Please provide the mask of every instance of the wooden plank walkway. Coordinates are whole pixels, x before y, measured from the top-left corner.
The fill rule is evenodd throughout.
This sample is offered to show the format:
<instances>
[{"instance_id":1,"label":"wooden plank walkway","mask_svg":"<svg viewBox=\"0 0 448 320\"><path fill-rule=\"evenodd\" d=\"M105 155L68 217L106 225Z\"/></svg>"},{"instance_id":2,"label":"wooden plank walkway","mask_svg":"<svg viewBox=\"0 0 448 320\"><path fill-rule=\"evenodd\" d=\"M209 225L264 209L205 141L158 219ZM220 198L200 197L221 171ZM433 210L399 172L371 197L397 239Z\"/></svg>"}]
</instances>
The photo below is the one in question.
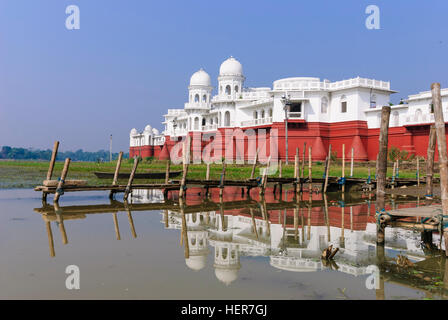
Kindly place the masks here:
<instances>
[{"instance_id":1,"label":"wooden plank walkway","mask_svg":"<svg viewBox=\"0 0 448 320\"><path fill-rule=\"evenodd\" d=\"M442 212L442 206L440 205L431 205L429 206L423 206L412 208L407 208L388 211L389 215L393 216L402 217L433 217L441 214Z\"/></svg>"}]
</instances>

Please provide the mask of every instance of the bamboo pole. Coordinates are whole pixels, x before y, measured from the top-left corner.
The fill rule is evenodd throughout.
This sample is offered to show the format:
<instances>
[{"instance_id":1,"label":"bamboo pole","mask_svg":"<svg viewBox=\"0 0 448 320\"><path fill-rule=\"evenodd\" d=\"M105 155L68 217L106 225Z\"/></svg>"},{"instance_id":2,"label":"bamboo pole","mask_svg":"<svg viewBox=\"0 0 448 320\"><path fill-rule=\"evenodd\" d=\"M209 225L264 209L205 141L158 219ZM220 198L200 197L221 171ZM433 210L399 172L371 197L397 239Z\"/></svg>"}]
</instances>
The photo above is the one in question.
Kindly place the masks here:
<instances>
[{"instance_id":1,"label":"bamboo pole","mask_svg":"<svg viewBox=\"0 0 448 320\"><path fill-rule=\"evenodd\" d=\"M168 184L169 182L170 167L171 163L170 159L168 159L166 165L165 180L165 184Z\"/></svg>"},{"instance_id":2,"label":"bamboo pole","mask_svg":"<svg viewBox=\"0 0 448 320\"><path fill-rule=\"evenodd\" d=\"M65 181L69 168L70 162L70 158L66 158L62 172L58 184L54 198L54 202L57 203L60 197L63 193L63 188Z\"/></svg>"},{"instance_id":3,"label":"bamboo pole","mask_svg":"<svg viewBox=\"0 0 448 320\"><path fill-rule=\"evenodd\" d=\"M329 147L329 151L327 159L327 164L325 174L325 179L324 188L323 192L325 193L327 192L328 182L330 168L331 158L331 150L332 148L330 143Z\"/></svg>"},{"instance_id":4,"label":"bamboo pole","mask_svg":"<svg viewBox=\"0 0 448 320\"><path fill-rule=\"evenodd\" d=\"M416 173L417 179L417 185L419 188L420 184L420 173L419 162L419 158L417 155L416 159L417 165L417 175Z\"/></svg>"},{"instance_id":5,"label":"bamboo pole","mask_svg":"<svg viewBox=\"0 0 448 320\"><path fill-rule=\"evenodd\" d=\"M120 151L117 162L115 170L113 179L112 186L114 186L118 184L118 177L121 165L123 154L123 153L124 152ZM109 196L110 199L112 199L115 191L111 190Z\"/></svg>"},{"instance_id":6,"label":"bamboo pole","mask_svg":"<svg viewBox=\"0 0 448 320\"><path fill-rule=\"evenodd\" d=\"M180 210L182 222L181 225L182 229L181 233L182 237L181 238L183 242L184 248L184 255L185 259L188 259L190 254L189 249L188 233L187 228L185 212L184 213L185 206L182 198L179 198Z\"/></svg>"},{"instance_id":7,"label":"bamboo pole","mask_svg":"<svg viewBox=\"0 0 448 320\"><path fill-rule=\"evenodd\" d=\"M259 149L257 149L255 156L255 157L252 168L251 173L251 174L250 178L253 179L255 174L256 167L258 158Z\"/></svg>"},{"instance_id":8,"label":"bamboo pole","mask_svg":"<svg viewBox=\"0 0 448 320\"><path fill-rule=\"evenodd\" d=\"M132 183L139 163L139 157L134 157L134 162L132 170L125 190L124 196L124 200L127 200L130 192L131 192Z\"/></svg>"},{"instance_id":9,"label":"bamboo pole","mask_svg":"<svg viewBox=\"0 0 448 320\"><path fill-rule=\"evenodd\" d=\"M55 141L49 166L46 180L51 180L57 155L58 151L59 143L59 141Z\"/></svg>"},{"instance_id":10,"label":"bamboo pole","mask_svg":"<svg viewBox=\"0 0 448 320\"><path fill-rule=\"evenodd\" d=\"M264 196L266 187L267 186L267 182L268 170L269 170L271 157L269 156L266 168L264 170L261 184L259 192L260 194L260 196Z\"/></svg>"},{"instance_id":11,"label":"bamboo pole","mask_svg":"<svg viewBox=\"0 0 448 320\"><path fill-rule=\"evenodd\" d=\"M309 185L309 193L312 193L312 147L310 146L308 150L308 157L309 157L308 161L308 165L309 173L308 171Z\"/></svg>"},{"instance_id":12,"label":"bamboo pole","mask_svg":"<svg viewBox=\"0 0 448 320\"><path fill-rule=\"evenodd\" d=\"M210 163L207 163L206 166L206 180L210 180Z\"/></svg>"},{"instance_id":13,"label":"bamboo pole","mask_svg":"<svg viewBox=\"0 0 448 320\"><path fill-rule=\"evenodd\" d=\"M345 144L343 144L342 147L342 176L343 180L346 178L345 177ZM342 191L344 194L345 190L345 181L344 181L343 182L342 187Z\"/></svg>"},{"instance_id":14,"label":"bamboo pole","mask_svg":"<svg viewBox=\"0 0 448 320\"><path fill-rule=\"evenodd\" d=\"M436 134L436 130L434 125L431 125L430 129L428 147L427 151L426 170L426 197L428 198L432 198L433 196L433 185L434 163L434 159L436 143L437 136Z\"/></svg>"},{"instance_id":15,"label":"bamboo pole","mask_svg":"<svg viewBox=\"0 0 448 320\"><path fill-rule=\"evenodd\" d=\"M221 173L220 184L219 186L220 190L219 195L221 199L223 196L224 186L226 170L226 161L223 161L222 174Z\"/></svg>"},{"instance_id":16,"label":"bamboo pole","mask_svg":"<svg viewBox=\"0 0 448 320\"><path fill-rule=\"evenodd\" d=\"M432 99L434 106L435 127L436 131L437 139L438 152L440 176L440 183L441 193L442 207L443 215L448 215L448 165L447 150L445 130L445 123L443 115L442 103L440 89L440 83L433 83L431 86ZM444 236L445 244L448 244L448 228L444 228ZM448 257L448 250L447 247L445 251Z\"/></svg>"},{"instance_id":17,"label":"bamboo pole","mask_svg":"<svg viewBox=\"0 0 448 320\"><path fill-rule=\"evenodd\" d=\"M390 106L385 106L382 108L381 121L381 125L379 139L379 147L378 160L376 166L377 188L376 209L378 215L385 207L385 189L387 169L387 160L388 138L388 131L390 115L391 110ZM377 222L377 244L384 245L385 235L385 224Z\"/></svg>"},{"instance_id":18,"label":"bamboo pole","mask_svg":"<svg viewBox=\"0 0 448 320\"><path fill-rule=\"evenodd\" d=\"M353 177L353 173L354 161L354 149L352 146L351 151L351 166L350 173L350 177Z\"/></svg>"},{"instance_id":19,"label":"bamboo pole","mask_svg":"<svg viewBox=\"0 0 448 320\"><path fill-rule=\"evenodd\" d=\"M253 210L254 209L250 208L250 212L252 221L253 231L255 235L257 240L259 239L258 231L256 225L256 221L254 215Z\"/></svg>"},{"instance_id":20,"label":"bamboo pole","mask_svg":"<svg viewBox=\"0 0 448 320\"><path fill-rule=\"evenodd\" d=\"M189 151L189 145L190 137L188 136L186 141L184 142L182 146L183 150L183 172L179 193L179 198L185 197L184 196L186 189L186 180L188 172L189 162L189 154L188 149Z\"/></svg>"},{"instance_id":21,"label":"bamboo pole","mask_svg":"<svg viewBox=\"0 0 448 320\"><path fill-rule=\"evenodd\" d=\"M331 240L331 236L329 220L328 209L327 195L324 192L323 196L324 200L324 207L325 221L327 228L327 239L329 243Z\"/></svg>"},{"instance_id":22,"label":"bamboo pole","mask_svg":"<svg viewBox=\"0 0 448 320\"><path fill-rule=\"evenodd\" d=\"M306 151L306 142L304 142L303 155L302 159L301 174L300 176L302 180L304 177L304 169L305 165Z\"/></svg>"},{"instance_id":23,"label":"bamboo pole","mask_svg":"<svg viewBox=\"0 0 448 320\"><path fill-rule=\"evenodd\" d=\"M345 194L343 192L342 194L342 200L343 204L341 208L341 231L340 246L341 248L345 248L345 228L344 224L345 220L345 201L344 203L345 198Z\"/></svg>"}]
</instances>

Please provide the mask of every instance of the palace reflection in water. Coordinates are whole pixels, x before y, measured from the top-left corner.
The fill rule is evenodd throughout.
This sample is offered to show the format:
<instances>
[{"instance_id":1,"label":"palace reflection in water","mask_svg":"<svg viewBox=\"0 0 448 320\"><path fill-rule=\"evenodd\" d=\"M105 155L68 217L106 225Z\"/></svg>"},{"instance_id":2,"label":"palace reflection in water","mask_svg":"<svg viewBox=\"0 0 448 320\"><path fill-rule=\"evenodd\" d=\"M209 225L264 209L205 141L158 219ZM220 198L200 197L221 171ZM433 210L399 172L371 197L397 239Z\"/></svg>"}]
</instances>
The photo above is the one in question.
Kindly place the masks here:
<instances>
[{"instance_id":1,"label":"palace reflection in water","mask_svg":"<svg viewBox=\"0 0 448 320\"><path fill-rule=\"evenodd\" d=\"M259 199L257 193L248 198L235 190L227 192L221 200L213 191L209 197L204 197L200 189L190 188L185 205L177 199L174 192L169 201L165 201L162 193L155 190L134 190L131 203L112 202L106 205L79 206L55 208L47 205L35 210L41 213L47 224L51 255L55 255L50 222L56 220L63 235L64 221L85 217L90 213L112 213L114 217L115 231L119 240L120 236L116 214L120 211L126 211L133 235L137 237L132 216L133 211L159 211L165 229L178 230L181 244L185 250L185 263L193 272L205 269L212 252L214 273L217 279L227 286L238 280L240 270L245 267L241 262L241 257L268 257L270 267L290 272L313 272L330 269L357 277L372 274L371 265L379 266L381 278L377 298L384 298L384 281L426 290L429 285L437 286L445 276L445 258L439 253L444 247L437 232L432 240L432 244L424 243L420 232L398 228L386 228L386 247L376 247L376 226L374 206L368 195L344 199L327 198L321 194L304 194L298 199L294 199L292 193L286 193L285 199L277 199L273 196ZM414 207L421 204L417 201L391 199L387 208ZM330 262L321 259L322 251L330 245L340 248L334 259ZM413 265L413 270L404 268L396 263L397 255L405 255ZM444 293L448 283L445 278L440 290Z\"/></svg>"}]
</instances>

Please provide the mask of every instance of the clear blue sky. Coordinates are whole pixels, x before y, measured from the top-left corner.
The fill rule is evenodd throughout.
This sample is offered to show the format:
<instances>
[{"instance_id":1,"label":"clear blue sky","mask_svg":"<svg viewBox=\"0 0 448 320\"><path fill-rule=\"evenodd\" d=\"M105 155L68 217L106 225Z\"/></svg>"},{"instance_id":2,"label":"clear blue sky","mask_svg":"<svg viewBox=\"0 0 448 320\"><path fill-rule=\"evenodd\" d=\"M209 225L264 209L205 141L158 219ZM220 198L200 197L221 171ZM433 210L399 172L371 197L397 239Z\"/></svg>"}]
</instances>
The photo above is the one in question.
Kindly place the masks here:
<instances>
[{"instance_id":1,"label":"clear blue sky","mask_svg":"<svg viewBox=\"0 0 448 320\"><path fill-rule=\"evenodd\" d=\"M168 108L182 108L187 98L187 86L191 74L202 67L210 74L215 88L220 63L232 54L243 63L247 86L271 86L275 79L292 76L314 76L333 81L359 76L391 81L393 89L401 92L392 97L393 103L410 94L429 89L431 82L441 82L442 87L447 87L448 65L448 1L374 0L253 1L247 0L206 1L76 0L0 0L0 144L20 147L51 148L54 140L60 139L62 150L89 150L108 149L109 135L114 135L114 152L128 150L129 130L134 127L141 131L147 123L162 130L162 116ZM365 10L368 4L378 5L381 11L381 30L366 30L365 25ZM74 3L80 7L81 29L69 31L65 27L65 7Z\"/></svg>"}]
</instances>

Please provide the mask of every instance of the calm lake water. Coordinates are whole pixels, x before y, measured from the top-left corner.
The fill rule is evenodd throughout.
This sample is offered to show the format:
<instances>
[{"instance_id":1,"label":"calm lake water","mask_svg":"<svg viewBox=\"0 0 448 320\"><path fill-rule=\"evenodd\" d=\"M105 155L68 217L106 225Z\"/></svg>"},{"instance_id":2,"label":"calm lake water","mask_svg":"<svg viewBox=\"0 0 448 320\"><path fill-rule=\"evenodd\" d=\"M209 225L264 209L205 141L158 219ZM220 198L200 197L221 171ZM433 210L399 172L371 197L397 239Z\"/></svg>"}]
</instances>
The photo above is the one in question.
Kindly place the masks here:
<instances>
[{"instance_id":1,"label":"calm lake water","mask_svg":"<svg viewBox=\"0 0 448 320\"><path fill-rule=\"evenodd\" d=\"M290 195L286 202L266 196L267 203L249 202L236 193L224 195L225 205L203 205L203 195L189 190L185 209L173 205L153 211L154 203L163 201L162 193L137 190L129 206L125 207L121 201L110 202L105 192L65 194L62 198L56 215L50 196L48 205L43 207L39 193L26 189L0 190L0 299L383 299L446 299L445 258L422 247L421 233L402 229L387 229L385 251L377 250L374 202L370 203L367 197L346 200L328 198L326 211L321 195L303 196L300 209L295 209ZM80 290L67 290L65 283L68 276L65 272L68 265L77 265L80 271ZM324 263L320 258L322 251L331 244L340 248L333 263ZM414 207L423 203L399 198L388 205L395 207ZM396 255L404 255L413 263L412 267L397 267ZM366 281L374 276L377 269L377 288L366 285ZM433 243L439 246L439 236L434 234Z\"/></svg>"}]
</instances>

